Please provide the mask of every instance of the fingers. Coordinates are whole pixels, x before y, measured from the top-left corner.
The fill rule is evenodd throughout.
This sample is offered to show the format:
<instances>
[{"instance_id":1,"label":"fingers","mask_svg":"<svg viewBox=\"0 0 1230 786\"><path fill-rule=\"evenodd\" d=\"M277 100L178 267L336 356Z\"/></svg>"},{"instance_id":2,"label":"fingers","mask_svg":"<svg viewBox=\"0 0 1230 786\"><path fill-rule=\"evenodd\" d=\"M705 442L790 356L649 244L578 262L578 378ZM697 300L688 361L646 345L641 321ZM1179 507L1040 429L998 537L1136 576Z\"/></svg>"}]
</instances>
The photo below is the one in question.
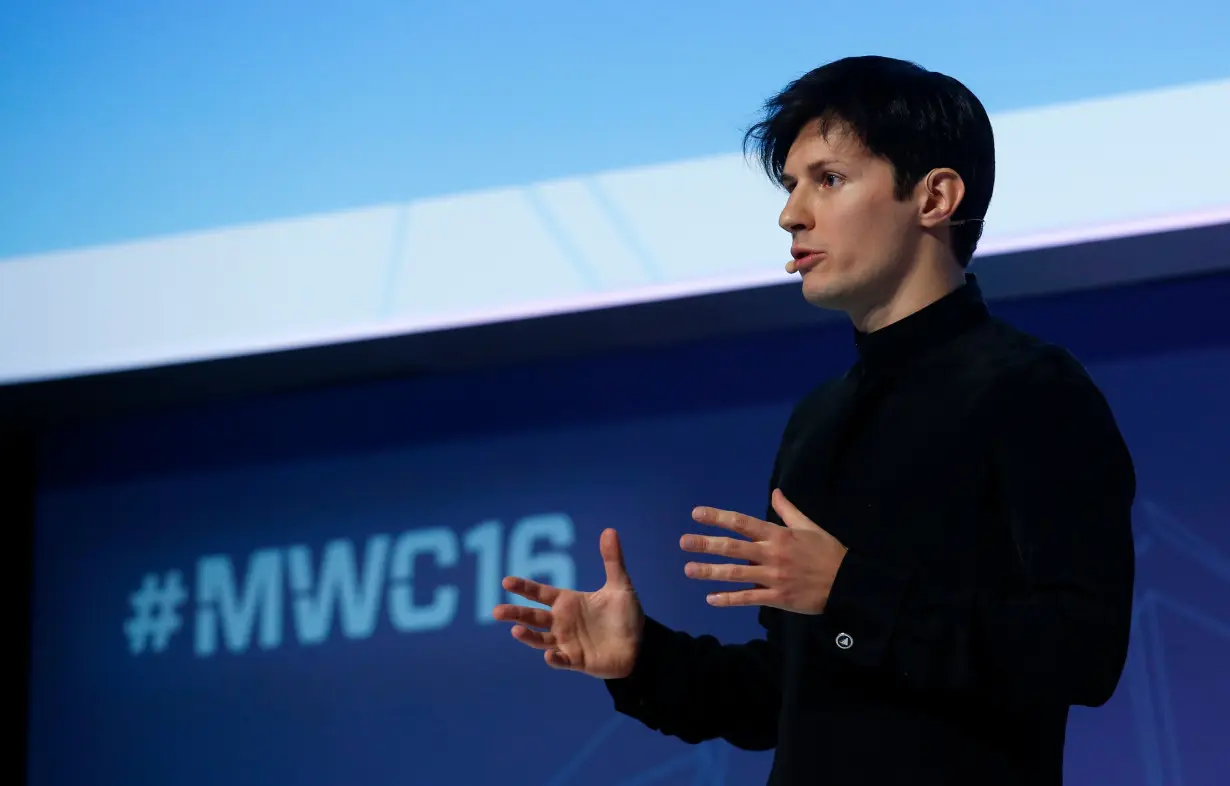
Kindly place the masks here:
<instances>
[{"instance_id":1,"label":"fingers","mask_svg":"<svg viewBox=\"0 0 1230 786\"><path fill-rule=\"evenodd\" d=\"M608 528L601 533L600 540L600 552L603 560L607 584L616 587L631 588L631 581L625 566L621 545L615 530Z\"/></svg>"},{"instance_id":2,"label":"fingers","mask_svg":"<svg viewBox=\"0 0 1230 786\"><path fill-rule=\"evenodd\" d=\"M558 669L570 669L574 666L572 662L561 650L549 649L544 652L544 659L548 666Z\"/></svg>"},{"instance_id":3,"label":"fingers","mask_svg":"<svg viewBox=\"0 0 1230 786\"><path fill-rule=\"evenodd\" d=\"M710 563L690 562L685 565L685 575L691 578L709 580L756 584L770 584L771 574L769 569L760 566L723 563Z\"/></svg>"},{"instance_id":4,"label":"fingers","mask_svg":"<svg viewBox=\"0 0 1230 786\"><path fill-rule=\"evenodd\" d=\"M518 623L511 628L511 635L520 642L535 649L543 650L547 664L555 668L570 668L571 664L568 658L555 649L558 645L558 637L549 630L553 621L551 612L541 609L510 604L502 604L493 608L493 618L502 621L512 621ZM546 629L536 631L529 626Z\"/></svg>"},{"instance_id":5,"label":"fingers","mask_svg":"<svg viewBox=\"0 0 1230 786\"><path fill-rule=\"evenodd\" d=\"M740 559L757 562L762 558L760 543L724 537L714 537L688 534L682 537L680 541L680 546L682 550L694 553L710 554L735 559Z\"/></svg>"},{"instance_id":6,"label":"fingers","mask_svg":"<svg viewBox=\"0 0 1230 786\"><path fill-rule=\"evenodd\" d=\"M711 593L706 598L707 604L718 607L755 606L776 606L779 602L778 595L773 590L764 588L756 588L745 590Z\"/></svg>"},{"instance_id":7,"label":"fingers","mask_svg":"<svg viewBox=\"0 0 1230 786\"><path fill-rule=\"evenodd\" d=\"M802 529L821 530L821 528L802 513L788 500L780 489L774 489L771 498L772 507L779 515L786 526L793 529Z\"/></svg>"},{"instance_id":8,"label":"fingers","mask_svg":"<svg viewBox=\"0 0 1230 786\"><path fill-rule=\"evenodd\" d=\"M506 577L501 584L506 590L529 600L551 606L559 596L560 590L554 587L530 580L518 577Z\"/></svg>"},{"instance_id":9,"label":"fingers","mask_svg":"<svg viewBox=\"0 0 1230 786\"><path fill-rule=\"evenodd\" d=\"M513 622L531 627L545 629L551 628L553 620L551 612L543 609L512 604L500 604L493 609L492 615L495 620L503 622Z\"/></svg>"},{"instance_id":10,"label":"fingers","mask_svg":"<svg viewBox=\"0 0 1230 786\"><path fill-rule=\"evenodd\" d=\"M737 512L701 506L693 509L693 519L699 523L720 527L737 533L755 541L763 540L771 534L776 528L767 522Z\"/></svg>"},{"instance_id":11,"label":"fingers","mask_svg":"<svg viewBox=\"0 0 1230 786\"><path fill-rule=\"evenodd\" d=\"M557 649L558 643L556 636L549 632L531 630L521 625L516 625L511 630L513 637L532 648L544 651L544 660L548 666L557 669L571 669L573 665L572 661L561 650Z\"/></svg>"},{"instance_id":12,"label":"fingers","mask_svg":"<svg viewBox=\"0 0 1230 786\"><path fill-rule=\"evenodd\" d=\"M533 630L522 625L514 625L511 631L512 636L521 642L536 649L544 650L556 647L558 643L555 635L548 631L541 631Z\"/></svg>"}]
</instances>

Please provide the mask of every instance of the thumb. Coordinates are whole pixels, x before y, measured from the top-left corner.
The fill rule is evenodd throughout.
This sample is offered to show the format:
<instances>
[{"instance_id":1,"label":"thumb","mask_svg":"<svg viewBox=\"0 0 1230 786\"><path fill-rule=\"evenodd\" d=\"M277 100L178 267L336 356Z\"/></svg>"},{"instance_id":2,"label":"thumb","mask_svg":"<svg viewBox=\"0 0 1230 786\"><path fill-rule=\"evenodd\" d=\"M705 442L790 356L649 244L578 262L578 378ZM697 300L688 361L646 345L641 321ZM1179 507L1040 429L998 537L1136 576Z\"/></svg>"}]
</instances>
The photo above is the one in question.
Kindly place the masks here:
<instances>
[{"instance_id":1,"label":"thumb","mask_svg":"<svg viewBox=\"0 0 1230 786\"><path fill-rule=\"evenodd\" d=\"M618 536L614 529L608 528L603 531L600 537L600 551L604 565L607 584L614 587L631 589L631 581L626 569Z\"/></svg>"},{"instance_id":2,"label":"thumb","mask_svg":"<svg viewBox=\"0 0 1230 786\"><path fill-rule=\"evenodd\" d=\"M788 500L780 489L775 489L772 494L772 507L779 515L786 526L792 529L822 531L822 529L801 512Z\"/></svg>"}]
</instances>

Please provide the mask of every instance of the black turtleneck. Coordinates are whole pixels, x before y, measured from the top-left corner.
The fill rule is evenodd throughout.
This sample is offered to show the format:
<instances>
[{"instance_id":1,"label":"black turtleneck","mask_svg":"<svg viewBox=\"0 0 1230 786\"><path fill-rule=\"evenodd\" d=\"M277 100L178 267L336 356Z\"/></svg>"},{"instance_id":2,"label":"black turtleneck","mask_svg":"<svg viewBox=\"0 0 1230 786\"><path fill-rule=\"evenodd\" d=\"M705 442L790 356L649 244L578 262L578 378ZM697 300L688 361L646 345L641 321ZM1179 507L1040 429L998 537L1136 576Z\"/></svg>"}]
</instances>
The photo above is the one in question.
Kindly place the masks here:
<instances>
[{"instance_id":1,"label":"black turtleneck","mask_svg":"<svg viewBox=\"0 0 1230 786\"><path fill-rule=\"evenodd\" d=\"M808 616L761 608L764 639L724 646L711 636L692 637L648 618L633 675L606 683L618 709L654 729L693 743L720 737L744 749L776 749L770 784L983 784L1060 785L1068 707L1102 705L1113 693L1126 659L1134 572L1130 512L1136 487L1131 459L1104 398L1073 356L990 317L973 276L961 289L895 324L855 338L860 359L846 374L821 386L798 403L785 429L769 483L848 548L823 615ZM766 519L782 524L770 507Z\"/></svg>"}]
</instances>

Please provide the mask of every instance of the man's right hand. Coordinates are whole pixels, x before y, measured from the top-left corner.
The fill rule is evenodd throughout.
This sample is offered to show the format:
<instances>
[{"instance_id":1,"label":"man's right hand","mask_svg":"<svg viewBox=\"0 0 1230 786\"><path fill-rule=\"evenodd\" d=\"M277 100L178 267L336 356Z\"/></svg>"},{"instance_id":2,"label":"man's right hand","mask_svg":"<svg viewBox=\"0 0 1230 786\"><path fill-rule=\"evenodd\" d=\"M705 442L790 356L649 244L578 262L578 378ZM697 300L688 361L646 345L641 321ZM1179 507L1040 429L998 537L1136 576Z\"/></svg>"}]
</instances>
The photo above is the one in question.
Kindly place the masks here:
<instances>
[{"instance_id":1,"label":"man's right hand","mask_svg":"<svg viewBox=\"0 0 1230 786\"><path fill-rule=\"evenodd\" d=\"M582 592L554 587L519 577L504 578L503 586L508 591L551 608L547 609L502 603L494 608L493 617L497 620L517 623L511 630L513 636L526 645L544 651L544 659L550 667L577 671L603 679L624 678L631 674L638 652L644 621L643 612L625 567L617 534L614 529L606 529L600 537L600 549L606 573L606 583L595 592Z\"/></svg>"}]
</instances>

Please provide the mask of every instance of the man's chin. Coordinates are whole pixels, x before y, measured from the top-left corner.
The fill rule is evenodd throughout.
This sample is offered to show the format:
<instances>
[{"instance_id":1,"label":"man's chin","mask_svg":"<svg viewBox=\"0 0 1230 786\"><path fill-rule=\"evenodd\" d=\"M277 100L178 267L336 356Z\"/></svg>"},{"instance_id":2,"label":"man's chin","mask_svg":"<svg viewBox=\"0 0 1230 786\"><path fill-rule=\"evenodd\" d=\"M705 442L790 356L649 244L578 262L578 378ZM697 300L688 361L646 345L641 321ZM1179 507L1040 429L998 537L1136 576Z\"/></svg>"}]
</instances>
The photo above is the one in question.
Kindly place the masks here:
<instances>
[{"instance_id":1,"label":"man's chin","mask_svg":"<svg viewBox=\"0 0 1230 786\"><path fill-rule=\"evenodd\" d=\"M804 276L802 287L803 298L811 305L828 310L843 311L846 298L843 297L843 292L838 288L832 286L830 282L818 280L810 280Z\"/></svg>"}]
</instances>

